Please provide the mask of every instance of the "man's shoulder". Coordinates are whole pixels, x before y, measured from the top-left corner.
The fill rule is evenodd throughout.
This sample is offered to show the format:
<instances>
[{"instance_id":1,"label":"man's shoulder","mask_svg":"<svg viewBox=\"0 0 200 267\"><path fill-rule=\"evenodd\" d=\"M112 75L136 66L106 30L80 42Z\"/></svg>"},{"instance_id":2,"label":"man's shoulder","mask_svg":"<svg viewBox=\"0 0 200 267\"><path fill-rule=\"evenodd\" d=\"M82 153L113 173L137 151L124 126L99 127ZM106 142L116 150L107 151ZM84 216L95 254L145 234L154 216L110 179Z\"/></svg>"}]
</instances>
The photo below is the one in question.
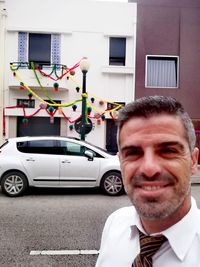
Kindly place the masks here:
<instances>
[{"instance_id":1,"label":"man's shoulder","mask_svg":"<svg viewBox=\"0 0 200 267\"><path fill-rule=\"evenodd\" d=\"M111 214L110 216L118 217L119 215L119 217L123 216L127 217L131 216L132 217L136 212L135 208L133 207L135 206L126 206L128 207L123 207L118 209Z\"/></svg>"},{"instance_id":2,"label":"man's shoulder","mask_svg":"<svg viewBox=\"0 0 200 267\"><path fill-rule=\"evenodd\" d=\"M104 224L103 239L104 241L108 239L108 235L109 237L110 238L118 238L123 233L127 233L127 230L130 235L129 231L132 229L130 227L135 224L137 215L135 208L132 206L128 207L124 207L117 210L110 214L106 221L105 226Z\"/></svg>"},{"instance_id":3,"label":"man's shoulder","mask_svg":"<svg viewBox=\"0 0 200 267\"><path fill-rule=\"evenodd\" d=\"M129 207L124 207L117 210L110 214L107 220L107 223L119 223L126 222L126 224L132 224L137 215L137 213L134 207L135 206L127 206Z\"/></svg>"}]
</instances>

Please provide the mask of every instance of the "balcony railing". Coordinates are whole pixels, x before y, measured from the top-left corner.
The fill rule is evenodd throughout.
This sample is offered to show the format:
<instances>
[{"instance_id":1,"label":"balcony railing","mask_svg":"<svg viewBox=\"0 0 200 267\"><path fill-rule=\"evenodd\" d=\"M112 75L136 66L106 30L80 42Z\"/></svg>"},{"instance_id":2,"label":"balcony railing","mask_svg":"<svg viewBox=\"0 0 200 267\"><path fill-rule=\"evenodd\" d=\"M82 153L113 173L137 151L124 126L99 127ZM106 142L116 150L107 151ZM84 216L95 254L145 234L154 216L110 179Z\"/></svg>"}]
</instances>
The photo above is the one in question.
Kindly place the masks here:
<instances>
[{"instance_id":1,"label":"balcony railing","mask_svg":"<svg viewBox=\"0 0 200 267\"><path fill-rule=\"evenodd\" d=\"M49 64L42 62L11 62L10 64L10 68L13 73L12 77L9 78L9 86L14 88L14 87L18 86L19 80L23 83L26 76L26 81L30 86L34 86L44 87L48 88L53 87L55 82L59 81L59 87L60 89L65 88L66 90L66 79L61 79L65 76L66 77L72 73L70 69L66 67L68 66L61 64ZM16 80L15 77L19 77ZM43 86L41 84L42 81ZM39 76L37 75L40 74Z\"/></svg>"},{"instance_id":2,"label":"balcony railing","mask_svg":"<svg viewBox=\"0 0 200 267\"><path fill-rule=\"evenodd\" d=\"M13 71L15 71L19 69L35 69L33 68L40 70L44 69L47 70L45 71L50 70L50 73L48 75L56 74L54 75L57 77L58 77L68 70L67 66L62 64L50 64L46 62L11 62L10 64ZM59 71L59 75L58 76L57 71Z\"/></svg>"}]
</instances>

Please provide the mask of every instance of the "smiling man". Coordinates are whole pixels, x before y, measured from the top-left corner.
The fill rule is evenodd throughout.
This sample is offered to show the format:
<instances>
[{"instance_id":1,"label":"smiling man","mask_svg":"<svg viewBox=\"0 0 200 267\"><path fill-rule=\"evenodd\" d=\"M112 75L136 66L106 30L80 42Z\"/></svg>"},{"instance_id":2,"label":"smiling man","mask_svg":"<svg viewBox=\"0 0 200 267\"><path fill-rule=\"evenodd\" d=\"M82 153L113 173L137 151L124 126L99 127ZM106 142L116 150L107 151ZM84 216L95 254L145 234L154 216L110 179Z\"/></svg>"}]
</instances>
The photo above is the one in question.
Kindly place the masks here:
<instances>
[{"instance_id":1,"label":"smiling man","mask_svg":"<svg viewBox=\"0 0 200 267\"><path fill-rule=\"evenodd\" d=\"M133 205L118 210L111 214L107 220L103 231L100 252L97 262L96 267L152 267L166 267L173 266L196 267L200 266L199 252L200 248L200 212L195 201L191 196L191 187L190 176L196 173L197 167L199 150L195 145L196 141L194 128L191 120L180 103L173 98L161 96L150 96L141 98L127 105L119 112L118 125L118 145L121 170L125 189Z\"/></svg>"}]
</instances>

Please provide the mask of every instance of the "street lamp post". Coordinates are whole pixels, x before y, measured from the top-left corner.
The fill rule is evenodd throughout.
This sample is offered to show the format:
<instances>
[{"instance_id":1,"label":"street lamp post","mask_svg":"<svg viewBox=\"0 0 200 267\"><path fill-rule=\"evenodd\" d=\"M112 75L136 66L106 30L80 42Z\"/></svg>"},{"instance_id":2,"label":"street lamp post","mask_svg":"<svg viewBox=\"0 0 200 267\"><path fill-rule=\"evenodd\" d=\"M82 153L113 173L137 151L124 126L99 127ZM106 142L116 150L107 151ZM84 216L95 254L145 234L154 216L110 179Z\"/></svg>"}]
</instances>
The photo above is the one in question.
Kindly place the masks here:
<instances>
[{"instance_id":1,"label":"street lamp post","mask_svg":"<svg viewBox=\"0 0 200 267\"><path fill-rule=\"evenodd\" d=\"M81 123L81 128L80 130L81 140L85 140L86 124L86 110L87 104L86 99L87 101L86 83L86 75L88 71L89 67L89 62L87 58L83 58L80 62L80 68L82 72L83 76L82 91L82 106Z\"/></svg>"}]
</instances>

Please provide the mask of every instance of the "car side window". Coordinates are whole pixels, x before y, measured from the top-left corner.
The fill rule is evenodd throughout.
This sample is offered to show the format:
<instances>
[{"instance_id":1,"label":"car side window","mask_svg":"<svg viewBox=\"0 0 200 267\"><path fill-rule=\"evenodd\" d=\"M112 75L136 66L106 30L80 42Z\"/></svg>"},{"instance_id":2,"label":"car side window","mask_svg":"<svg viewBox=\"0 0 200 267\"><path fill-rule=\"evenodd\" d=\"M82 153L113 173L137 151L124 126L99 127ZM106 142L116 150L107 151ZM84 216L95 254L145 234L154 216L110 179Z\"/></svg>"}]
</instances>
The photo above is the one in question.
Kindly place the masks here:
<instances>
[{"instance_id":1,"label":"car side window","mask_svg":"<svg viewBox=\"0 0 200 267\"><path fill-rule=\"evenodd\" d=\"M62 155L77 156L85 156L85 151L87 150L91 150L89 151L93 152L94 157L102 158L102 156L98 153L91 149L85 146L74 142L62 140L53 140L49 139L45 140L33 140L29 141L17 142L17 150L23 153L42 154Z\"/></svg>"},{"instance_id":2,"label":"car side window","mask_svg":"<svg viewBox=\"0 0 200 267\"><path fill-rule=\"evenodd\" d=\"M54 140L31 140L33 141L19 142L17 144L17 148L20 152L25 153L42 154L61 154L60 148L56 145L56 141Z\"/></svg>"},{"instance_id":3,"label":"car side window","mask_svg":"<svg viewBox=\"0 0 200 267\"><path fill-rule=\"evenodd\" d=\"M100 158L104 157L90 148L87 147L83 145L78 144L73 142L67 141L60 141L61 150L64 151L66 151L62 154L73 156L85 156L85 151L88 150L92 152L94 156L95 157Z\"/></svg>"},{"instance_id":4,"label":"car side window","mask_svg":"<svg viewBox=\"0 0 200 267\"><path fill-rule=\"evenodd\" d=\"M85 148L86 147L79 144L72 142L66 141L62 141L60 142L60 146L63 152L64 151L63 155L64 154L66 155L77 156L84 156Z\"/></svg>"},{"instance_id":5,"label":"car side window","mask_svg":"<svg viewBox=\"0 0 200 267\"><path fill-rule=\"evenodd\" d=\"M27 145L27 141L23 141L25 142L17 142L17 145L16 143L18 151L22 152L23 153L29 153L28 150Z\"/></svg>"}]
</instances>

